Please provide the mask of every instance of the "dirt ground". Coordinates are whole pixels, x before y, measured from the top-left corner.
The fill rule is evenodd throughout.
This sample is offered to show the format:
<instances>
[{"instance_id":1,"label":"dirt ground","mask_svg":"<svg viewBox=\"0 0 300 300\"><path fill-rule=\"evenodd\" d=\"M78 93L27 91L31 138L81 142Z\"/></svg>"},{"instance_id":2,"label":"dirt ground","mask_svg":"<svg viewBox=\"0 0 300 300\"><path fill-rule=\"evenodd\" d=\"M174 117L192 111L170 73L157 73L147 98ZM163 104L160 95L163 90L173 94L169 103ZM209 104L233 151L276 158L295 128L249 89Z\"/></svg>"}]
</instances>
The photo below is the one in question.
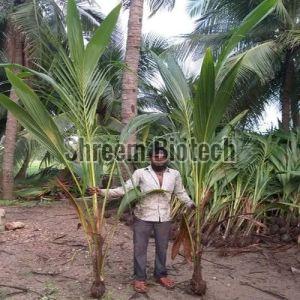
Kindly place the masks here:
<instances>
[{"instance_id":1,"label":"dirt ground","mask_svg":"<svg viewBox=\"0 0 300 300\"><path fill-rule=\"evenodd\" d=\"M77 230L78 221L72 207L64 203L56 203L50 206L20 207L6 207L7 221L20 221L26 224L25 228L0 234L0 299L89 299L89 290L91 282L91 266L83 233L81 229ZM220 256L219 250L211 248L205 250L203 264L203 273L208 285L208 294L202 299L211 300L266 300L283 299L296 300L300 299L300 274L291 272L291 266L300 270L300 248L295 245L274 245L270 247L256 245L245 249L229 249L226 256ZM178 282L174 291L167 291L154 282L152 277L154 253L154 240L151 239L148 254L150 292L144 296L133 293L130 283L132 279L132 233L130 228L120 223L112 242L106 265L106 275L107 293L105 299L125 300L130 299L151 299L156 300L173 299L184 300L200 298L186 293L186 286L191 276L192 268L180 255L174 261L168 260L169 275ZM113 217L107 219L109 232L116 221Z\"/></svg>"}]
</instances>

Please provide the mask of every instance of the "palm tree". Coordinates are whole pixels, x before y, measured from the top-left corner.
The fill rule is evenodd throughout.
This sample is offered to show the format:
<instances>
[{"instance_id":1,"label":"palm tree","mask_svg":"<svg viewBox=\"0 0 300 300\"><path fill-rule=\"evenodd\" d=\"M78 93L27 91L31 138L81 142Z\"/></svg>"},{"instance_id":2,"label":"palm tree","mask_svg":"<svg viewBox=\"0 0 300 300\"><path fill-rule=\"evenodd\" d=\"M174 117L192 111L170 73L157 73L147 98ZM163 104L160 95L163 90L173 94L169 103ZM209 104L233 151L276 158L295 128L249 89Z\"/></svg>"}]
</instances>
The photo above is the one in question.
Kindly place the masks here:
<instances>
[{"instance_id":1,"label":"palm tree","mask_svg":"<svg viewBox=\"0 0 300 300\"><path fill-rule=\"evenodd\" d=\"M47 1L43 0L34 1L32 0L12 0L3 2L0 18L0 23L3 30L1 37L2 42L1 61L6 61L26 66L38 65L45 68L49 67L49 62L52 62L53 53L48 49L46 36L48 37L55 34L57 40L63 42L64 38L63 36L65 31L61 12L54 0ZM6 199L12 199L13 195L14 177L14 157L17 140L17 133L18 129L17 122L13 116L8 111L7 118L4 145L2 171L2 183L3 197ZM17 101L17 97L12 89L10 98ZM46 26L47 30L41 26L42 20ZM51 23L52 29L48 28Z\"/></svg>"},{"instance_id":2,"label":"palm tree","mask_svg":"<svg viewBox=\"0 0 300 300\"><path fill-rule=\"evenodd\" d=\"M122 109L121 113L123 126L127 124L137 115L137 99L139 87L138 84L138 71L139 67L142 35L143 10L145 1L141 0L131 0L125 1L125 5L130 8L129 14L128 25L127 40L125 62L126 67L123 74L122 89ZM175 4L175 0L147 0L152 14L163 8L170 10L172 10ZM128 141L128 146L136 144L135 143L136 138L134 134Z\"/></svg>"},{"instance_id":3,"label":"palm tree","mask_svg":"<svg viewBox=\"0 0 300 300\"><path fill-rule=\"evenodd\" d=\"M236 56L253 47L253 52L248 54L246 69L252 69L253 73L248 79L243 78L239 81L244 81L237 94L231 108L234 111L250 108L250 116L260 116L263 110L264 104L275 99L280 99L282 114L282 128L287 132L293 120L293 127L299 127L299 49L299 37L298 32L300 24L299 20L300 4L297 0L278 1L275 12L266 19L244 40L234 49ZM197 17L195 30L191 34L184 36L188 39L182 44L185 53L192 52L197 58L206 47L211 47L216 55L220 54L221 49L232 34L232 28L239 25L246 15L261 1L223 1L209 0L205 1L189 0L188 7L191 16Z\"/></svg>"},{"instance_id":4,"label":"palm tree","mask_svg":"<svg viewBox=\"0 0 300 300\"><path fill-rule=\"evenodd\" d=\"M16 140L18 129L18 125L17 121L9 111L7 117L5 135L4 148L2 168L2 195L3 199L12 199L13 197L14 176L13 172L14 168L14 157ZM23 1L12 1L7 4L6 9L7 16L6 17L6 22L4 34L7 38L5 44L5 50L7 58L11 63L16 63L21 65L25 65L28 55L26 55L24 38L21 31L14 25L12 18L9 15L14 6L17 6L23 3ZM10 93L10 97L13 101L18 102L18 98L16 94L12 88Z\"/></svg>"}]
</instances>

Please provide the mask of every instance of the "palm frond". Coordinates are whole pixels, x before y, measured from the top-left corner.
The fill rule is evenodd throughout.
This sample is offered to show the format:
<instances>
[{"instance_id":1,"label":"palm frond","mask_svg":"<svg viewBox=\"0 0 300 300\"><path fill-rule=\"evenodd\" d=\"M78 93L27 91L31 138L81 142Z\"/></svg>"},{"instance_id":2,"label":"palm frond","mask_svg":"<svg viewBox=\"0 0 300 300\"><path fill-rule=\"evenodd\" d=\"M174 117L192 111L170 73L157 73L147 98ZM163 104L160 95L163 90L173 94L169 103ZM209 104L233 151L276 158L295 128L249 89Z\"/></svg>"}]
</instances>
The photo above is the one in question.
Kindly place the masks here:
<instances>
[{"instance_id":1,"label":"palm frond","mask_svg":"<svg viewBox=\"0 0 300 300\"><path fill-rule=\"evenodd\" d=\"M192 17L201 15L207 2L207 1L189 0L187 3L187 8L186 6L187 11L190 15Z\"/></svg>"},{"instance_id":2,"label":"palm frond","mask_svg":"<svg viewBox=\"0 0 300 300\"><path fill-rule=\"evenodd\" d=\"M169 47L170 43L168 39L162 37L152 33L141 36L142 38L141 55L139 65L139 70L138 74L141 81L150 81L154 80L157 75L156 65L153 59L152 54L153 51L156 55L160 55L165 52L166 52Z\"/></svg>"},{"instance_id":3,"label":"palm frond","mask_svg":"<svg viewBox=\"0 0 300 300\"><path fill-rule=\"evenodd\" d=\"M284 44L289 46L291 49L295 50L299 49L300 43L300 29L293 29L295 30L290 30L285 32L279 37L279 41Z\"/></svg>"},{"instance_id":4,"label":"palm frond","mask_svg":"<svg viewBox=\"0 0 300 300\"><path fill-rule=\"evenodd\" d=\"M59 36L63 36L65 32L64 25L63 16L61 11L54 0L47 1L45 0L35 0L33 1L27 1L22 4L17 6L15 11L9 16L15 26L25 37L26 53L32 60L41 59L41 57L49 55L49 51L44 53L47 49L45 46L45 36L56 34L58 40Z\"/></svg>"},{"instance_id":5,"label":"palm frond","mask_svg":"<svg viewBox=\"0 0 300 300\"><path fill-rule=\"evenodd\" d=\"M253 75L257 76L261 82L263 84L272 80L275 76L276 68L276 64L278 65L278 69L281 63L280 59L281 57L280 55L282 50L280 46L277 46L274 41L268 41L251 48L243 53L235 55L229 58L226 64L223 69L221 69L218 75L217 82L221 82L225 72L233 65L243 56L243 59L237 75L236 82L237 88L244 83L250 82Z\"/></svg>"},{"instance_id":6,"label":"palm frond","mask_svg":"<svg viewBox=\"0 0 300 300\"><path fill-rule=\"evenodd\" d=\"M98 7L96 3L92 3L92 4L86 1L80 2L76 4L80 15L84 33L86 39L90 39L94 32L102 23L105 20L106 16L101 10L101 7ZM111 38L111 43L115 45L120 45L124 44L124 33L122 32L121 25L117 24L113 31Z\"/></svg>"},{"instance_id":7,"label":"palm frond","mask_svg":"<svg viewBox=\"0 0 300 300\"><path fill-rule=\"evenodd\" d=\"M161 113L150 113L146 114L140 115L131 120L123 129L120 136L120 144L124 143L125 144L128 139L134 132L137 133L141 131L148 125L157 121L162 118L166 117L166 115Z\"/></svg>"},{"instance_id":8,"label":"palm frond","mask_svg":"<svg viewBox=\"0 0 300 300\"><path fill-rule=\"evenodd\" d=\"M151 13L150 17L151 16L152 16L158 12L158 11L162 9L166 9L170 11L174 8L176 1L174 0L147 0L147 2L149 6Z\"/></svg>"},{"instance_id":9,"label":"palm frond","mask_svg":"<svg viewBox=\"0 0 300 300\"><path fill-rule=\"evenodd\" d=\"M153 56L160 72L160 74L163 80L166 91L172 96L168 99L172 108L177 108L181 111L186 113L188 116L189 112L189 109L187 104L191 97L190 88L186 80L186 78L181 68L176 60L172 56L168 54L165 56L158 57L157 55L153 53Z\"/></svg>"},{"instance_id":10,"label":"palm frond","mask_svg":"<svg viewBox=\"0 0 300 300\"><path fill-rule=\"evenodd\" d=\"M245 36L247 34L272 12L274 11L274 7L278 0L265 0L246 16L241 24L237 29L233 31L233 33L231 37L225 45L224 48L218 58L218 62L216 67L217 73L224 63L225 60L232 51L236 46Z\"/></svg>"}]
</instances>

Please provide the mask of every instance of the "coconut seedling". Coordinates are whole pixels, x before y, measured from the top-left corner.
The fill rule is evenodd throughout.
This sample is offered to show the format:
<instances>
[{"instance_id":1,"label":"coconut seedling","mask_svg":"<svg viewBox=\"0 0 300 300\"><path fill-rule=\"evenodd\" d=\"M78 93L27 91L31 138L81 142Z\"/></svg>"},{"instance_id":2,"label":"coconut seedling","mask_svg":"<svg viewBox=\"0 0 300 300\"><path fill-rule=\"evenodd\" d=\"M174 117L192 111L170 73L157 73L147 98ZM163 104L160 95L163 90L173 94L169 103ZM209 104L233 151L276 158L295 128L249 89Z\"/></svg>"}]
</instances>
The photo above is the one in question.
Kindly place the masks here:
<instances>
[{"instance_id":1,"label":"coconut seedling","mask_svg":"<svg viewBox=\"0 0 300 300\"><path fill-rule=\"evenodd\" d=\"M6 73L9 80L20 100L20 104L15 103L4 95L0 95L0 103L14 115L25 129L32 133L36 140L43 144L52 155L69 170L81 199L80 204L75 197L61 184L76 210L78 217L86 236L92 260L94 279L91 290L91 295L96 298L102 297L105 291L103 267L105 258L104 221L105 206L107 197L99 203L96 194L90 200L85 197L86 186L95 187L99 182L99 169L104 165L101 161L97 164L93 145L96 137L104 133L96 117L97 107L109 83L107 76L107 70L100 69L98 63L100 58L109 44L112 33L116 25L121 7L120 5L113 9L87 43L84 39L81 22L75 0L68 0L66 23L67 27L68 51L59 45L55 44L56 55L49 72L45 73L25 69L39 79L52 86L56 93L56 97L48 97L74 128L75 134L82 139L87 150L83 153L81 161L73 162L68 159L69 150L63 136L55 122L52 115L43 104L37 93L31 88L17 75L7 68ZM113 162L110 174L109 187L115 166ZM22 68L21 66L14 65L7 67Z\"/></svg>"},{"instance_id":2,"label":"coconut seedling","mask_svg":"<svg viewBox=\"0 0 300 300\"><path fill-rule=\"evenodd\" d=\"M267 200L273 192L269 185L272 181L272 173L273 169L270 165L268 161L273 143L271 137L265 138L255 134L244 134L242 138L248 142L237 149L237 161L236 168L239 169L239 173L235 181L232 183L231 198L230 207L231 205L230 216L236 216L228 221L225 234L225 238L230 233L238 237L243 232L244 236L249 237L254 230L258 233L265 229L267 227L261 222L265 214L267 207L265 204Z\"/></svg>"},{"instance_id":3,"label":"coconut seedling","mask_svg":"<svg viewBox=\"0 0 300 300\"><path fill-rule=\"evenodd\" d=\"M270 158L270 164L273 166L278 186L281 193L278 194L279 200L279 204L286 208L288 212L289 218L293 215L298 216L300 215L299 196L300 168L300 163L299 159L300 153L299 145L300 141L300 132L299 130L296 132L291 132L278 137L276 142L274 145ZM279 143L282 138L287 141L284 143Z\"/></svg>"},{"instance_id":4,"label":"coconut seedling","mask_svg":"<svg viewBox=\"0 0 300 300\"><path fill-rule=\"evenodd\" d=\"M179 132L183 143L188 145L187 159L181 165L180 171L184 170L183 177L185 176L187 185L192 198L196 205L196 209L190 224L183 223L184 229L179 233L184 241L188 241L186 237L191 236L191 254L194 266L191 282L191 288L195 294L202 295L206 292L206 283L202 276L201 258L202 254L202 234L205 210L214 193L214 184L218 178L212 170L212 160L193 160L199 153L194 153L193 143L212 145L216 136L216 131L221 122L232 97L238 75L247 53L232 60L228 60L231 53L246 34L250 31L274 10L277 0L265 0L245 18L240 27L232 31L232 35L221 51L217 61L214 60L211 49L207 49L202 65L199 77L195 81L191 91L177 64L175 72L170 68L175 65L173 60L156 59L166 89L170 98L169 102L175 104L175 108L171 111L170 116L171 123L175 125L174 131ZM178 247L177 241L173 246ZM189 234L186 229L190 227Z\"/></svg>"}]
</instances>

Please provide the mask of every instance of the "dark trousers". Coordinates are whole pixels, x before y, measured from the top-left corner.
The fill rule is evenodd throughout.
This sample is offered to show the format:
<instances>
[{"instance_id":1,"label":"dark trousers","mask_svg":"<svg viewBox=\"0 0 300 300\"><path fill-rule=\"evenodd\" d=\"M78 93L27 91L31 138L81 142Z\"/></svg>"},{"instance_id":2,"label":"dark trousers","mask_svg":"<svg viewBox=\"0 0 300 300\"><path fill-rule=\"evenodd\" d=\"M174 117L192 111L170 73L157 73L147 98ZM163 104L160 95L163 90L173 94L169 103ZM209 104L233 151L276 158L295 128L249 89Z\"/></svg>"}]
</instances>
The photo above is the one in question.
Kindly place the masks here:
<instances>
[{"instance_id":1,"label":"dark trousers","mask_svg":"<svg viewBox=\"0 0 300 300\"><path fill-rule=\"evenodd\" d=\"M154 231L155 243L155 262L154 275L156 279L163 277L167 275L166 264L167 251L168 245L171 222L156 222L144 221L139 219L135 217L133 228L134 254L134 276L136 280L146 280L147 249L149 240L152 230Z\"/></svg>"}]
</instances>

